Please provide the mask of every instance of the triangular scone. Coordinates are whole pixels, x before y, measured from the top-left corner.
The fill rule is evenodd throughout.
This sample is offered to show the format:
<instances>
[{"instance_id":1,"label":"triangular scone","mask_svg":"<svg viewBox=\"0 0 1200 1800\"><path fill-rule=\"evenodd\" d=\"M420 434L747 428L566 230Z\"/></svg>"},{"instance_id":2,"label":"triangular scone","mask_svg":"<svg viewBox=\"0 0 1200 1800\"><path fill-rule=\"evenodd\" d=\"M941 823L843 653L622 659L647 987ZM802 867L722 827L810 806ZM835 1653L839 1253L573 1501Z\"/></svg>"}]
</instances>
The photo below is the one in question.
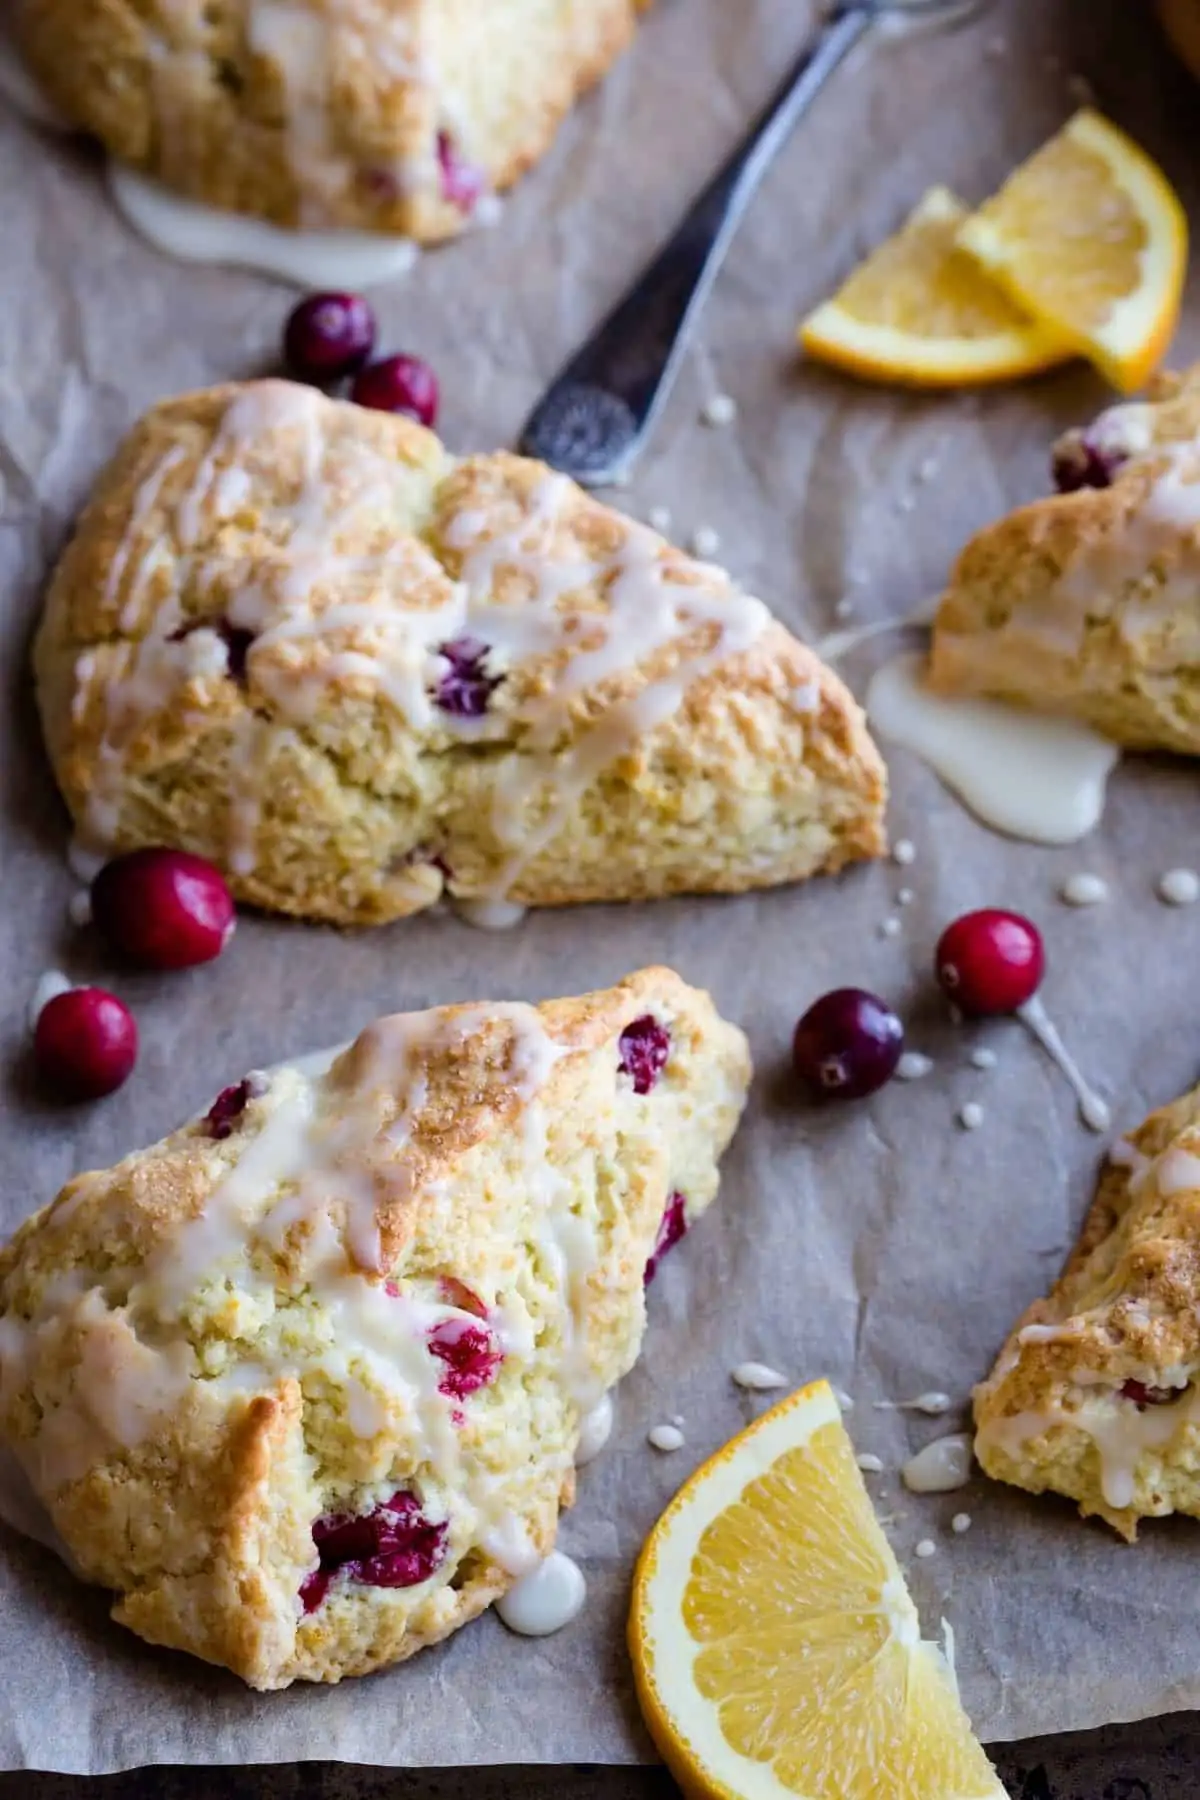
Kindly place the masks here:
<instances>
[{"instance_id":1,"label":"triangular scone","mask_svg":"<svg viewBox=\"0 0 1200 1800\"><path fill-rule=\"evenodd\" d=\"M1076 717L1126 747L1200 754L1200 365L1182 376L1161 378L1147 402L1114 406L1085 431L1069 433L1055 448L1055 474L1067 490L1020 509L977 535L960 555L935 618L930 681L942 693L996 696L1039 711Z\"/></svg>"},{"instance_id":2,"label":"triangular scone","mask_svg":"<svg viewBox=\"0 0 1200 1800\"><path fill-rule=\"evenodd\" d=\"M288 1065L223 1091L209 1114L108 1171L77 1177L0 1252L0 1429L83 1576L115 1592L114 1616L145 1638L224 1664L260 1689L362 1673L402 1659L477 1615L553 1545L560 1507L571 1502L581 1421L636 1360L646 1319L644 1288L662 1256L716 1196L718 1159L735 1130L751 1073L745 1037L668 969L648 969L603 992L544 1004L460 1006L377 1021L320 1076Z\"/></svg>"},{"instance_id":3,"label":"triangular scone","mask_svg":"<svg viewBox=\"0 0 1200 1800\"><path fill-rule=\"evenodd\" d=\"M1200 1201L1200 1091L1199 1087L1156 1113L1114 1148L1077 1246L1048 1298L1034 1303L1015 1327L990 1377L975 1390L976 1454L986 1473L1034 1492L1055 1491L1078 1501L1083 1515L1098 1514L1132 1542L1140 1519L1178 1511L1200 1517Z\"/></svg>"},{"instance_id":4,"label":"triangular scone","mask_svg":"<svg viewBox=\"0 0 1200 1800\"><path fill-rule=\"evenodd\" d=\"M630 42L643 0L294 0L270 6L256 0L125 5L109 0L5 0L15 40L54 109L121 159L194 200L297 227L352 227L430 242L464 231L490 190L506 188L543 155L574 99L600 78Z\"/></svg>"},{"instance_id":5,"label":"triangular scone","mask_svg":"<svg viewBox=\"0 0 1200 1800\"><path fill-rule=\"evenodd\" d=\"M100 847L182 846L225 867L240 898L264 907L346 923L385 921L429 906L441 896L536 905L743 890L788 882L882 852L885 771L857 706L840 681L720 569L691 559L539 464L503 453L457 461L422 427L287 383L263 382L194 394L158 407L135 429L104 476L53 578L35 652L41 713L58 780L82 832Z\"/></svg>"}]
</instances>

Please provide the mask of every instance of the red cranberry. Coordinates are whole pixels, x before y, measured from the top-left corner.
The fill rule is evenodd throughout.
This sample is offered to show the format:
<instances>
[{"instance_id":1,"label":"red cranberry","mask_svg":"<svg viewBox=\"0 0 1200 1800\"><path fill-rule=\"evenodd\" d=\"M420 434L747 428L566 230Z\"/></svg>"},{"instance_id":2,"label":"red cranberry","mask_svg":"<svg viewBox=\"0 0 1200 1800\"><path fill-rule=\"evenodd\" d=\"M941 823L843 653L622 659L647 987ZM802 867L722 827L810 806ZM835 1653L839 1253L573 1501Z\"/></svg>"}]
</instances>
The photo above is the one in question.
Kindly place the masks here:
<instances>
[{"instance_id":1,"label":"red cranberry","mask_svg":"<svg viewBox=\"0 0 1200 1800\"><path fill-rule=\"evenodd\" d=\"M1119 1391L1121 1396L1131 1401L1141 1410L1147 1407L1169 1404L1181 1398L1185 1389L1147 1385L1135 1379L1129 1379L1123 1383Z\"/></svg>"},{"instance_id":2,"label":"red cranberry","mask_svg":"<svg viewBox=\"0 0 1200 1800\"><path fill-rule=\"evenodd\" d=\"M485 178L482 170L465 159L448 131L441 130L437 139L437 152L442 197L465 213L471 213L484 191Z\"/></svg>"},{"instance_id":3,"label":"red cranberry","mask_svg":"<svg viewBox=\"0 0 1200 1800\"><path fill-rule=\"evenodd\" d=\"M1044 946L1038 929L1023 915L996 909L984 909L963 915L944 931L935 952L936 977L948 997L965 1013L976 1017L1014 1012L1033 997L1041 982L1045 967Z\"/></svg>"},{"instance_id":4,"label":"red cranberry","mask_svg":"<svg viewBox=\"0 0 1200 1800\"><path fill-rule=\"evenodd\" d=\"M439 1380L439 1392L455 1399L463 1399L492 1382L503 1360L494 1335L485 1325L452 1317L441 1321L429 1330L428 1341L431 1353L445 1364L445 1369Z\"/></svg>"},{"instance_id":5,"label":"red cranberry","mask_svg":"<svg viewBox=\"0 0 1200 1800\"><path fill-rule=\"evenodd\" d=\"M661 1261L686 1235L688 1228L685 1196L675 1191L670 1197L659 1226L654 1246L644 1270L644 1285L649 1286L656 1276Z\"/></svg>"},{"instance_id":6,"label":"red cranberry","mask_svg":"<svg viewBox=\"0 0 1200 1800\"><path fill-rule=\"evenodd\" d=\"M444 1276L439 1278L439 1292L444 1303L482 1319L487 1319L489 1309L479 1295L465 1283L453 1276Z\"/></svg>"},{"instance_id":7,"label":"red cranberry","mask_svg":"<svg viewBox=\"0 0 1200 1800\"><path fill-rule=\"evenodd\" d=\"M1128 458L1110 447L1102 447L1085 432L1074 431L1064 435L1055 446L1052 458L1051 473L1057 490L1064 494L1087 488L1102 489L1110 486L1118 470Z\"/></svg>"},{"instance_id":8,"label":"red cranberry","mask_svg":"<svg viewBox=\"0 0 1200 1800\"><path fill-rule=\"evenodd\" d=\"M362 368L374 346L377 325L372 309L364 298L353 293L322 292L308 296L293 309L285 327L284 348L287 365L302 380L318 383L334 382Z\"/></svg>"},{"instance_id":9,"label":"red cranberry","mask_svg":"<svg viewBox=\"0 0 1200 1800\"><path fill-rule=\"evenodd\" d=\"M669 1059L671 1044L670 1032L649 1014L632 1021L621 1034L618 1045L620 1070L631 1078L636 1095L645 1095L653 1089Z\"/></svg>"},{"instance_id":10,"label":"red cranberry","mask_svg":"<svg viewBox=\"0 0 1200 1800\"><path fill-rule=\"evenodd\" d=\"M137 1026L128 1008L112 994L93 986L67 990L49 1001L38 1016L34 1036L34 1055L40 1075L65 1097L79 1100L100 1098L118 1089L131 1073L136 1060L138 1044Z\"/></svg>"},{"instance_id":11,"label":"red cranberry","mask_svg":"<svg viewBox=\"0 0 1200 1800\"><path fill-rule=\"evenodd\" d=\"M257 1090L249 1077L239 1083L228 1086L222 1090L202 1122L202 1127L208 1136L217 1140L224 1140L232 1134L236 1122L241 1116Z\"/></svg>"},{"instance_id":12,"label":"red cranberry","mask_svg":"<svg viewBox=\"0 0 1200 1800\"><path fill-rule=\"evenodd\" d=\"M903 1050L904 1032L898 1016L881 1000L865 990L846 988L829 992L817 1000L800 1019L793 1040L793 1063L798 1076L825 1099L855 1099L871 1095L892 1078Z\"/></svg>"},{"instance_id":13,"label":"red cranberry","mask_svg":"<svg viewBox=\"0 0 1200 1800\"><path fill-rule=\"evenodd\" d=\"M441 644L437 653L444 658L450 667L438 682L434 697L439 708L457 717L480 717L487 711L491 696L503 680L503 676L491 676L485 671L488 647L476 639L468 637Z\"/></svg>"},{"instance_id":14,"label":"red cranberry","mask_svg":"<svg viewBox=\"0 0 1200 1800\"><path fill-rule=\"evenodd\" d=\"M92 918L101 935L130 961L156 969L181 969L212 960L223 950L235 927L235 908L227 886L218 869L194 855L163 848L147 848L119 857L102 868L91 886Z\"/></svg>"},{"instance_id":15,"label":"red cranberry","mask_svg":"<svg viewBox=\"0 0 1200 1800\"><path fill-rule=\"evenodd\" d=\"M370 364L355 377L351 390L350 398L360 406L407 416L432 429L436 420L439 404L439 391L436 376L428 364L416 356L397 354Z\"/></svg>"},{"instance_id":16,"label":"red cranberry","mask_svg":"<svg viewBox=\"0 0 1200 1800\"><path fill-rule=\"evenodd\" d=\"M315 1520L311 1533L320 1559L318 1569L309 1574L301 1585L300 1598L306 1614L320 1606L336 1573L344 1571L351 1580L367 1585L395 1588L410 1587L428 1579L445 1559L448 1525L427 1521L414 1494L401 1490L366 1515L336 1514Z\"/></svg>"}]
</instances>

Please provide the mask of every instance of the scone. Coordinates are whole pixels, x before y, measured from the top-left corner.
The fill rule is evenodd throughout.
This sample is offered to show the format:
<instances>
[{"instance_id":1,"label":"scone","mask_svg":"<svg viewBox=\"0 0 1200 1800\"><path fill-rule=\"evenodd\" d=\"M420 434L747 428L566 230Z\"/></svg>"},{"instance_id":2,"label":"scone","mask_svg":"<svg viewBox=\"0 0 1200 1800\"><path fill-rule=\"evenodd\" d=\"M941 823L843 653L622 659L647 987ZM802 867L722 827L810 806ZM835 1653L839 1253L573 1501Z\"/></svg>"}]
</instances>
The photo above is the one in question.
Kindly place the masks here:
<instances>
[{"instance_id":1,"label":"scone","mask_svg":"<svg viewBox=\"0 0 1200 1800\"><path fill-rule=\"evenodd\" d=\"M961 554L936 615L930 676L931 686L944 693L993 696L1043 712L1076 717L1127 748L1200 754L1200 366L1157 383L1148 402L1114 406L1085 431L1069 433L1055 449L1058 495L1030 504L978 534Z\"/></svg>"},{"instance_id":2,"label":"scone","mask_svg":"<svg viewBox=\"0 0 1200 1800\"><path fill-rule=\"evenodd\" d=\"M102 851L157 844L186 848L221 865L242 901L311 918L366 924L410 914L441 898L538 905L751 889L799 879L882 851L886 774L857 707L840 681L720 569L692 560L539 464L502 453L456 460L421 426L283 382L259 382L193 394L157 407L136 427L99 483L50 586L35 657L42 721L59 783L83 836Z\"/></svg>"},{"instance_id":3,"label":"scone","mask_svg":"<svg viewBox=\"0 0 1200 1800\"><path fill-rule=\"evenodd\" d=\"M987 1474L1037 1493L1049 1490L1077 1500L1083 1515L1099 1515L1132 1542L1140 1519L1178 1512L1200 1517L1200 1215L1200 1091L1199 1087L1156 1113L1114 1149L1077 1246L1048 1298L1034 1303L1015 1327L992 1374L975 1392L976 1454Z\"/></svg>"},{"instance_id":4,"label":"scone","mask_svg":"<svg viewBox=\"0 0 1200 1800\"><path fill-rule=\"evenodd\" d=\"M1157 9L1167 35L1174 48L1194 75L1200 78L1200 0L1157 0Z\"/></svg>"},{"instance_id":5,"label":"scone","mask_svg":"<svg viewBox=\"0 0 1200 1800\"><path fill-rule=\"evenodd\" d=\"M432 242L462 230L482 193L506 187L542 155L576 96L602 75L629 41L645 0L223 0L142 0L14 0L16 39L46 95L68 120L97 137L113 155L193 199L294 227L364 227Z\"/></svg>"},{"instance_id":6,"label":"scone","mask_svg":"<svg viewBox=\"0 0 1200 1800\"><path fill-rule=\"evenodd\" d=\"M259 1689L363 1673L405 1658L476 1616L553 1546L559 1509L572 1501L580 1421L636 1360L645 1324L644 1288L659 1260L716 1196L718 1159L736 1128L751 1071L745 1038L670 970L649 968L608 991L544 1004L460 1006L378 1020L320 1076L289 1066L223 1090L208 1114L108 1171L78 1176L0 1252L0 1434L21 1463L82 1576L115 1592L113 1616L147 1639L225 1665Z\"/></svg>"}]
</instances>

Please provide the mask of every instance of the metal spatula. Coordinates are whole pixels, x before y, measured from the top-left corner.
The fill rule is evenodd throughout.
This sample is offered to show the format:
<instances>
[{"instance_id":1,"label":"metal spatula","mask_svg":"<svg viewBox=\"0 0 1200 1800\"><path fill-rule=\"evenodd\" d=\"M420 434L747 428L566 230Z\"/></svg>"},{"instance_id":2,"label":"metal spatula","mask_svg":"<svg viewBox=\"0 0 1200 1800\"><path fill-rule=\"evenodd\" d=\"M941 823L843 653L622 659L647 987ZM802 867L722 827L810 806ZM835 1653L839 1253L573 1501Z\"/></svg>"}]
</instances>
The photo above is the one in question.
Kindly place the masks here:
<instances>
[{"instance_id":1,"label":"metal spatula","mask_svg":"<svg viewBox=\"0 0 1200 1800\"><path fill-rule=\"evenodd\" d=\"M960 18L981 9L981 0L853 0L837 8L804 50L747 136L699 196L663 248L582 349L572 357L535 408L521 434L518 447L589 486L603 486L623 477L643 448L675 378L688 339L740 223L771 162L829 78L860 39L880 20L901 16L933 22Z\"/></svg>"}]
</instances>

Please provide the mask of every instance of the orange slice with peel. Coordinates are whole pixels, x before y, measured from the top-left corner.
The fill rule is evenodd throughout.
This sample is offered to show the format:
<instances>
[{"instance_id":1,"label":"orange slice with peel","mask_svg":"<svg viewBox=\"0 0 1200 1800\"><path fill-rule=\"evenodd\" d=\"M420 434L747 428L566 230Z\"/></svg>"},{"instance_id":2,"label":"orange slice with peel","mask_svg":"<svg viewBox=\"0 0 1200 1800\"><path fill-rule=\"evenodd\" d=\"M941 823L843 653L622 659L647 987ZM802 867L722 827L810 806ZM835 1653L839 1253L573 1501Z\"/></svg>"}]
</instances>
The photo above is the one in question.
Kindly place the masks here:
<instances>
[{"instance_id":1,"label":"orange slice with peel","mask_svg":"<svg viewBox=\"0 0 1200 1800\"><path fill-rule=\"evenodd\" d=\"M947 1665L935 1646L922 1641L918 1617L889 1544L875 1518L829 1385L820 1381L791 1396L727 1445L682 1487L648 1538L637 1569L629 1632L638 1695L650 1733L688 1800L1004 1800L1004 1791L972 1733Z\"/></svg>"},{"instance_id":2,"label":"orange slice with peel","mask_svg":"<svg viewBox=\"0 0 1200 1800\"><path fill-rule=\"evenodd\" d=\"M959 248L958 235L970 215L967 207L943 186L928 190L899 232L879 246L850 276L839 291L802 321L799 340L810 356L871 380L927 387L951 387L1003 381L1040 371L1075 354L1058 333L1034 322Z\"/></svg>"},{"instance_id":3,"label":"orange slice with peel","mask_svg":"<svg viewBox=\"0 0 1200 1800\"><path fill-rule=\"evenodd\" d=\"M1124 393L1140 388L1165 356L1178 321L1187 261L1188 229L1183 207L1162 170L1128 136L1095 111L1086 107L1017 170L993 198L965 221L957 241L1017 303L1088 358Z\"/></svg>"}]
</instances>

